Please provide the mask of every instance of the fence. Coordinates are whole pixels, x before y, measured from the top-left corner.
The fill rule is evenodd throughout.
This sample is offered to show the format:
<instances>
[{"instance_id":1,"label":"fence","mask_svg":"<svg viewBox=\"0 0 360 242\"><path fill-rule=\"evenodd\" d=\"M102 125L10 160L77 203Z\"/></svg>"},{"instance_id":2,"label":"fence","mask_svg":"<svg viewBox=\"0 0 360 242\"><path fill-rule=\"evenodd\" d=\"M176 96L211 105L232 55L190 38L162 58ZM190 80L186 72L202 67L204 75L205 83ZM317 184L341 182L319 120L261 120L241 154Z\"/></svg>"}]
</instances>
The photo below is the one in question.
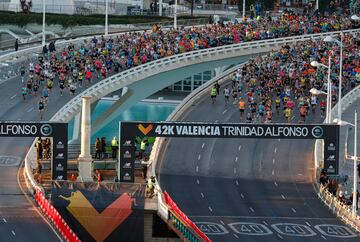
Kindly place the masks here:
<instances>
[{"instance_id":1,"label":"fence","mask_svg":"<svg viewBox=\"0 0 360 242\"><path fill-rule=\"evenodd\" d=\"M344 205L337 200L334 196L321 186L317 183L316 183L318 190L318 196L331 210L336 215L359 232L360 232L360 216L353 216L349 207ZM323 166L324 157L323 156L324 143L323 140L316 140L315 145L314 155L314 159L316 171L316 179L318 182L321 169ZM356 101L360 96L360 86L357 87L348 93L341 99L342 103L341 110L343 112L350 107L352 103ZM336 118L338 114L338 102L331 111L332 117Z\"/></svg>"}]
</instances>

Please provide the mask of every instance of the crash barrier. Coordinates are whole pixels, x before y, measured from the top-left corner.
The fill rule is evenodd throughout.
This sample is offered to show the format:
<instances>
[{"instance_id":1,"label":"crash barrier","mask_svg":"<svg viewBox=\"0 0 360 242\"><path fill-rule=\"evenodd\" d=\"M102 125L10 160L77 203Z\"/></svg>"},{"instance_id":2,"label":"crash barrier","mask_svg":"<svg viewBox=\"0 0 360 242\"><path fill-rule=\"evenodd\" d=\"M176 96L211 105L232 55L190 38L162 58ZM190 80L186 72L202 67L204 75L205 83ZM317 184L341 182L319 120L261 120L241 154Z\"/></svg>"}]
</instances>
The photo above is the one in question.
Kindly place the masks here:
<instances>
[{"instance_id":1,"label":"crash barrier","mask_svg":"<svg viewBox=\"0 0 360 242\"><path fill-rule=\"evenodd\" d=\"M357 215L352 215L351 205L346 205L343 203L332 194L322 185L320 185L318 195L321 200L328 206L330 210L346 223L348 224L358 232L360 232L360 216L356 214Z\"/></svg>"},{"instance_id":2,"label":"crash barrier","mask_svg":"<svg viewBox=\"0 0 360 242\"><path fill-rule=\"evenodd\" d=\"M360 216L353 216L351 212L348 207L344 208L344 205L338 202L336 198L331 194L323 188L318 184L320 173L323 166L324 158L323 156L324 142L323 140L316 140L315 145L314 155L314 159L316 171L316 181L317 179L316 185L318 192L319 197L330 209L335 214L340 218L346 223L355 229L360 232ZM357 101L360 96L360 86L358 86L352 90L344 96L342 97L341 102L341 112L343 112L348 108L356 101ZM332 118L338 118L338 102L331 111Z\"/></svg>"},{"instance_id":3,"label":"crash barrier","mask_svg":"<svg viewBox=\"0 0 360 242\"><path fill-rule=\"evenodd\" d=\"M35 200L36 202L39 206L42 213L48 218L51 223L56 229L64 240L70 242L76 242L80 241L80 240L64 220L57 211L46 198L43 192L39 189L37 189L35 195Z\"/></svg>"},{"instance_id":4,"label":"crash barrier","mask_svg":"<svg viewBox=\"0 0 360 242\"><path fill-rule=\"evenodd\" d=\"M185 241L196 242L204 241L205 242L210 242L210 239L191 221L178 207L175 202L174 202L166 191L165 190L163 194L165 199L165 203L169 206L169 215L168 220L175 229L182 234Z\"/></svg>"}]
</instances>

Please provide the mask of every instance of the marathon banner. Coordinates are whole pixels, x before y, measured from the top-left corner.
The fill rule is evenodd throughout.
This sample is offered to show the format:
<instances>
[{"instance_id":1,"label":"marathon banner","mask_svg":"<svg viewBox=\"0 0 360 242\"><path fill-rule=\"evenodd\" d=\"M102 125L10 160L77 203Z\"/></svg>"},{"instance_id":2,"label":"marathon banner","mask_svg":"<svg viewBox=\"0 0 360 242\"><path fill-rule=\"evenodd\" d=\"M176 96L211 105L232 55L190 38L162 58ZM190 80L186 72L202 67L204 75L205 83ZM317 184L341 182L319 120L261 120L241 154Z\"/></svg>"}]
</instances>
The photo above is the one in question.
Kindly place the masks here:
<instances>
[{"instance_id":1,"label":"marathon banner","mask_svg":"<svg viewBox=\"0 0 360 242\"><path fill-rule=\"evenodd\" d=\"M79 238L82 241L92 242L113 241L140 242L144 241L144 214L145 188L144 184L95 183L58 182L53 182L51 201L53 205Z\"/></svg>"},{"instance_id":2,"label":"marathon banner","mask_svg":"<svg viewBox=\"0 0 360 242\"><path fill-rule=\"evenodd\" d=\"M321 124L317 125L287 124L246 124L240 123L236 124L218 123L202 123L162 122L147 123L141 122L121 122L121 129L133 137L139 136L158 137L184 137L215 138L260 138L293 139L323 139L333 130L338 129L338 125L325 125Z\"/></svg>"},{"instance_id":3,"label":"marathon banner","mask_svg":"<svg viewBox=\"0 0 360 242\"><path fill-rule=\"evenodd\" d=\"M52 145L52 180L67 180L67 171L68 131L68 123L55 123L33 122L0 122L0 137L40 137L44 138L51 137L53 138Z\"/></svg>"},{"instance_id":4,"label":"marathon banner","mask_svg":"<svg viewBox=\"0 0 360 242\"><path fill-rule=\"evenodd\" d=\"M324 139L327 148L324 151L324 171L332 175L338 174L339 154L339 126L330 124L257 124L235 123L205 123L183 122L120 122L120 182L134 182L135 148L135 140L141 140L151 137L173 137L206 138L232 138L287 139Z\"/></svg>"}]
</instances>

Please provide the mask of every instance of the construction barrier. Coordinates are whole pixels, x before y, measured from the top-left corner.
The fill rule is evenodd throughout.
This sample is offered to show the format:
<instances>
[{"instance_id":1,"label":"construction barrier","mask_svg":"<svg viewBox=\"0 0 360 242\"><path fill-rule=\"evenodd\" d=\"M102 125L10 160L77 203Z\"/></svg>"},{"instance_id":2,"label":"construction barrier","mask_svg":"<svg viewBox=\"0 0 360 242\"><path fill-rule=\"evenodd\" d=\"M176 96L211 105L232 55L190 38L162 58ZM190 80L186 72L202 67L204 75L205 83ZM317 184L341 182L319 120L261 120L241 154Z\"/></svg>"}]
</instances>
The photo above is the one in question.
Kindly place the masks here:
<instances>
[{"instance_id":1,"label":"construction barrier","mask_svg":"<svg viewBox=\"0 0 360 242\"><path fill-rule=\"evenodd\" d=\"M60 215L58 212L46 198L41 190L38 188L36 191L35 196L35 200L38 205L39 205L40 209L42 212L50 221L57 230L64 240L70 242L79 242L80 240Z\"/></svg>"}]
</instances>

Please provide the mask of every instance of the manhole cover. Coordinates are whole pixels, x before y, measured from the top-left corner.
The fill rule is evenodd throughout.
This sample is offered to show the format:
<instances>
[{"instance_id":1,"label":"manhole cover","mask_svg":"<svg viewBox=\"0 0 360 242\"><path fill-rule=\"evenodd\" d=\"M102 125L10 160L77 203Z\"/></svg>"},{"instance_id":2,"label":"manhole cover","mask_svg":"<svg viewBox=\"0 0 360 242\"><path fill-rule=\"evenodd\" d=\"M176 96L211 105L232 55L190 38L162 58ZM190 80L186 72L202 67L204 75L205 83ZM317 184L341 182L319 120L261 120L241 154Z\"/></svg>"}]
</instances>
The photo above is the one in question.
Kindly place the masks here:
<instances>
[{"instance_id":1,"label":"manhole cover","mask_svg":"<svg viewBox=\"0 0 360 242\"><path fill-rule=\"evenodd\" d=\"M20 161L20 157L10 156L0 156L0 166L15 166L19 165Z\"/></svg>"}]
</instances>

